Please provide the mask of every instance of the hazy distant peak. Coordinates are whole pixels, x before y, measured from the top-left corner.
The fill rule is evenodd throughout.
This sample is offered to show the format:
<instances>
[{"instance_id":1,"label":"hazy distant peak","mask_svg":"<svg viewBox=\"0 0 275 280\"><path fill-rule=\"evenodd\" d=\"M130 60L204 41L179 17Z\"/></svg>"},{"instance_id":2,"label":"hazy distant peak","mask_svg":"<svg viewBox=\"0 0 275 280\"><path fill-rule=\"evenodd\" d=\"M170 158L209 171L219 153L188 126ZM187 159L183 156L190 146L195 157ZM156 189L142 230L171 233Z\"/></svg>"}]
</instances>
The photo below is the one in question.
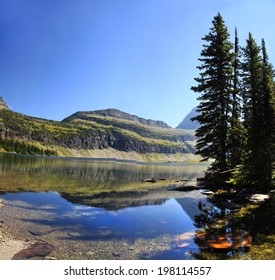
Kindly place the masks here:
<instances>
[{"instance_id":1,"label":"hazy distant peak","mask_svg":"<svg viewBox=\"0 0 275 280\"><path fill-rule=\"evenodd\" d=\"M200 126L198 122L196 121L191 121L191 118L198 116L197 107L196 107L191 110L191 111L183 120L176 128L179 129L187 129L194 130L198 128Z\"/></svg>"}]
</instances>

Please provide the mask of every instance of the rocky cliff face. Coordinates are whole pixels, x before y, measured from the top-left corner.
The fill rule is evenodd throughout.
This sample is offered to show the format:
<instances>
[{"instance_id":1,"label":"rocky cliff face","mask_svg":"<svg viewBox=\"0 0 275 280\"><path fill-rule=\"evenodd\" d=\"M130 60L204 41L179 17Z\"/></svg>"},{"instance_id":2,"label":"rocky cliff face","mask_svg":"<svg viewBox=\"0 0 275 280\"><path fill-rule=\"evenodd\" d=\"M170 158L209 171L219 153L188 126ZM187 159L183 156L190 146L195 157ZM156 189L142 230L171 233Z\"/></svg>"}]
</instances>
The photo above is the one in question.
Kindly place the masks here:
<instances>
[{"instance_id":1,"label":"rocky cliff face","mask_svg":"<svg viewBox=\"0 0 275 280\"><path fill-rule=\"evenodd\" d=\"M79 112L67 118L61 122L47 120L32 117L6 110L4 104L0 110L0 139L5 145L7 147L11 146L11 149L19 145L16 141L23 141L27 144L38 145L39 149L42 147L53 149L60 147L70 149L84 149L84 150L113 148L117 150L126 152L133 151L140 153L162 153L166 154L185 153L194 153L195 148L187 142L194 140L194 136L183 131L170 128L164 122L147 120L125 113L112 109L93 112Z\"/></svg>"}]
</instances>

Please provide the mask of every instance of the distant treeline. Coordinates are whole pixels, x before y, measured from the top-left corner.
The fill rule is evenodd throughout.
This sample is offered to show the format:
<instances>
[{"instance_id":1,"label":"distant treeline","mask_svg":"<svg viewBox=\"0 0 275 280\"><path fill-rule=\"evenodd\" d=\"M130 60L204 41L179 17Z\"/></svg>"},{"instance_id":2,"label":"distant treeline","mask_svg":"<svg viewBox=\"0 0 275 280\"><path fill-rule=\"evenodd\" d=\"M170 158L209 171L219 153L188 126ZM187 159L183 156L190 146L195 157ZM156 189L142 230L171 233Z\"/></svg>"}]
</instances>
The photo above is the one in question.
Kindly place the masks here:
<instances>
[{"instance_id":1,"label":"distant treeline","mask_svg":"<svg viewBox=\"0 0 275 280\"><path fill-rule=\"evenodd\" d=\"M27 142L21 141L14 139L9 139L5 138L5 139L0 138L0 148L3 148L5 151L10 152L14 152L23 154L36 155L42 155L53 156L57 156L57 152L55 150L42 148L35 145Z\"/></svg>"}]
</instances>

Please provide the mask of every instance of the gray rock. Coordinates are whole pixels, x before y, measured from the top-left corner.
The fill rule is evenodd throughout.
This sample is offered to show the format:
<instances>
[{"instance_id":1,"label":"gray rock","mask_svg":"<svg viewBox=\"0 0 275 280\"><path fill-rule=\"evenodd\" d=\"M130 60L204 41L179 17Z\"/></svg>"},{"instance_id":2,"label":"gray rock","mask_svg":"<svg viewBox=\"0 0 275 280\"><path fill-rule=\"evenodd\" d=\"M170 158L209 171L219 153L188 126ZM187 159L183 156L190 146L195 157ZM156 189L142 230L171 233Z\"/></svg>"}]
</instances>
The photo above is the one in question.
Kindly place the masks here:
<instances>
[{"instance_id":1,"label":"gray rock","mask_svg":"<svg viewBox=\"0 0 275 280\"><path fill-rule=\"evenodd\" d=\"M196 186L190 185L184 186L186 185L181 185L179 186L172 186L167 189L170 191L184 191L182 192L187 191L191 191L196 189Z\"/></svg>"},{"instance_id":2,"label":"gray rock","mask_svg":"<svg viewBox=\"0 0 275 280\"><path fill-rule=\"evenodd\" d=\"M120 252L116 251L114 251L113 254L114 257L118 257L122 254Z\"/></svg>"},{"instance_id":3,"label":"gray rock","mask_svg":"<svg viewBox=\"0 0 275 280\"><path fill-rule=\"evenodd\" d=\"M202 191L201 193L205 195L210 196L214 194L214 192L210 191Z\"/></svg>"},{"instance_id":4,"label":"gray rock","mask_svg":"<svg viewBox=\"0 0 275 280\"><path fill-rule=\"evenodd\" d=\"M248 199L251 203L260 204L264 202L270 198L270 196L269 195L261 194L253 194L255 195L251 195Z\"/></svg>"}]
</instances>

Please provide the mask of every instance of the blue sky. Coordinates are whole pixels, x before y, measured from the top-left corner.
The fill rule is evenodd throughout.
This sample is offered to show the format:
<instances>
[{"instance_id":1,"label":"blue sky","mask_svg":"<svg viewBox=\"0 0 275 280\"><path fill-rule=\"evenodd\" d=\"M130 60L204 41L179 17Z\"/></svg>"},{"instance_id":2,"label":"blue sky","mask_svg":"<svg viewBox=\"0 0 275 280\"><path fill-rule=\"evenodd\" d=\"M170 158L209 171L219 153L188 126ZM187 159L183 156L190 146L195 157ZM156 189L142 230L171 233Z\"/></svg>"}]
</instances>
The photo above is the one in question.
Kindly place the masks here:
<instances>
[{"instance_id":1,"label":"blue sky","mask_svg":"<svg viewBox=\"0 0 275 280\"><path fill-rule=\"evenodd\" d=\"M250 31L260 45L261 38L265 37L268 53L272 63L275 58L275 0L46 0L0 0L0 94L12 110L37 117L60 120L75 112L111 108L116 108L141 117L164 121L174 127L178 125L186 114L197 104L196 95L189 88L195 84L194 78L198 75L196 68L202 47L201 38L208 33L214 16L220 11L231 34L237 25L241 45L245 45L245 41Z\"/></svg>"}]
</instances>

